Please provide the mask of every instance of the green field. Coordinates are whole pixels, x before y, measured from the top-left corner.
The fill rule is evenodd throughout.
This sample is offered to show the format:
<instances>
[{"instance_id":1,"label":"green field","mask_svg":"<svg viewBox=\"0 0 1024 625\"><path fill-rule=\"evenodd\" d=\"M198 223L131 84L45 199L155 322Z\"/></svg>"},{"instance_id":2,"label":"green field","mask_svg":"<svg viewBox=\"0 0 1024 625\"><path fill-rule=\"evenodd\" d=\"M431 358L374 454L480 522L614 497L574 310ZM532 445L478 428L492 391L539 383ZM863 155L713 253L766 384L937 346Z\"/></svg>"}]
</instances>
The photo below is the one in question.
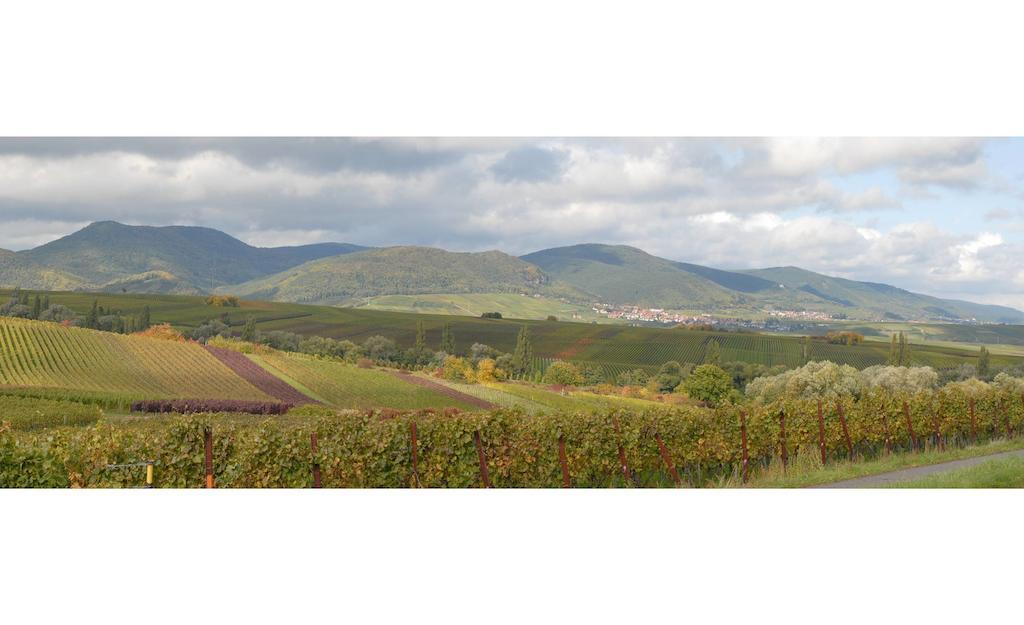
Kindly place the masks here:
<instances>
[{"instance_id":1,"label":"green field","mask_svg":"<svg viewBox=\"0 0 1024 625\"><path fill-rule=\"evenodd\" d=\"M19 430L31 430L52 427L89 425L97 422L103 415L103 411L98 406L81 403L7 395L0 395L0 421L9 422L12 428Z\"/></svg>"},{"instance_id":2,"label":"green field","mask_svg":"<svg viewBox=\"0 0 1024 625\"><path fill-rule=\"evenodd\" d=\"M197 344L168 341L75 328L66 328L57 324L0 317L0 388L48 391L66 397L68 391L83 391L83 401L97 394L127 402L136 399L193 398L255 400L273 400L241 378Z\"/></svg>"},{"instance_id":3,"label":"green field","mask_svg":"<svg viewBox=\"0 0 1024 625\"><path fill-rule=\"evenodd\" d=\"M84 314L95 298L106 308L133 314L149 304L153 322L167 322L186 332L205 320L227 314L231 325L240 329L247 316L254 316L261 331L280 330L361 342L372 335L383 335L395 340L401 348L414 345L417 324L424 323L428 347L439 348L442 328L449 323L455 337L456 351L463 354L476 341L507 352L514 350L517 333L524 324L530 327L534 354L541 362L560 359L599 364L609 375L637 367L653 369L670 360L695 363L701 362L710 339L720 342L722 360L794 367L803 364L801 338L796 336L704 331L541 320L488 319L466 316L416 314L360 308L344 308L283 303L243 301L238 309L207 306L202 297L150 295L51 293L51 303L64 304ZM860 368L887 362L888 343L873 340L857 346L834 345L816 341L811 343L811 360L826 359ZM977 361L977 349L949 345L913 344L913 364L945 368ZM991 364L995 367L1021 362L1021 357L993 352Z\"/></svg>"},{"instance_id":4,"label":"green field","mask_svg":"<svg viewBox=\"0 0 1024 625\"><path fill-rule=\"evenodd\" d=\"M469 410L473 408L460 401L429 389L405 382L386 372L374 369L365 369L349 364L323 360L297 354L275 353L249 356L253 360L269 371L311 397L336 408L365 409L383 407L398 409L412 409L452 407Z\"/></svg>"},{"instance_id":5,"label":"green field","mask_svg":"<svg viewBox=\"0 0 1024 625\"><path fill-rule=\"evenodd\" d=\"M561 320L594 321L601 323L619 323L604 316L596 314L588 307L564 302L552 298L503 293L487 294L437 294L415 295L393 295L368 298L356 303L354 307L398 312L469 316L478 317L485 312L500 312L506 319L545 319L552 314Z\"/></svg>"}]
</instances>

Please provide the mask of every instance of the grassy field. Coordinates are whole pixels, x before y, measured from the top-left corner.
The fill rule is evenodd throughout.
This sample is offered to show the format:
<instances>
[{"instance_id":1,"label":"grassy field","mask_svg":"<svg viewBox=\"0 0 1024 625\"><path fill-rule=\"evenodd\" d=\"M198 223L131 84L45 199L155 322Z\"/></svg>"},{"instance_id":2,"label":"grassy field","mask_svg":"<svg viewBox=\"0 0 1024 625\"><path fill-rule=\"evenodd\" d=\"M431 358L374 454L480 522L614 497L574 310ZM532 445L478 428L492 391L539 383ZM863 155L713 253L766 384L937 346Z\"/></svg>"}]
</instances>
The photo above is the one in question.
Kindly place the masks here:
<instances>
[{"instance_id":1,"label":"grassy field","mask_svg":"<svg viewBox=\"0 0 1024 625\"><path fill-rule=\"evenodd\" d=\"M927 476L919 479L891 484L891 488L1024 488L1024 458L1013 457L994 460L958 470Z\"/></svg>"},{"instance_id":2,"label":"grassy field","mask_svg":"<svg viewBox=\"0 0 1024 625\"><path fill-rule=\"evenodd\" d=\"M260 330L284 330L306 335L318 335L360 342L373 335L385 335L404 347L414 344L417 324L424 323L428 347L439 348L442 326L451 324L458 352L463 353L476 341L504 351L512 351L521 325L529 325L535 356L540 359L561 359L596 363L612 374L638 367L653 369L670 360L700 363L712 338L720 343L722 360L792 366L803 364L801 337L792 336L701 331L575 322L503 319L499 320L457 315L416 314L361 308L342 308L281 303L242 301L239 308L207 306L202 297L150 295L51 293L51 303L64 304L84 314L95 298L103 307L134 314L149 304L153 322L168 322L185 332L206 320L228 314L231 325L239 329L249 315L255 317ZM814 360L826 359L862 368L887 361L888 343L870 340L863 345L849 346L812 342L810 356ZM945 345L914 345L913 363L941 368L976 362L978 350ZM992 365L996 367L1022 361L1019 357L993 353Z\"/></svg>"},{"instance_id":3,"label":"grassy field","mask_svg":"<svg viewBox=\"0 0 1024 625\"><path fill-rule=\"evenodd\" d=\"M89 425L98 421L103 415L103 411L97 406L82 403L6 395L0 395L0 423L8 421L15 430L29 430L53 427Z\"/></svg>"},{"instance_id":4,"label":"grassy field","mask_svg":"<svg viewBox=\"0 0 1024 625\"><path fill-rule=\"evenodd\" d=\"M505 318L545 320L551 314L562 320L595 321L599 323L619 323L606 317L595 313L588 307L564 302L556 299L505 293L489 294L440 294L379 296L362 300L353 307L409 313L423 313L477 317L486 312L500 312Z\"/></svg>"},{"instance_id":5,"label":"grassy field","mask_svg":"<svg viewBox=\"0 0 1024 625\"><path fill-rule=\"evenodd\" d=\"M366 409L371 408L413 409L453 407L468 410L472 407L455 399L429 389L405 382L386 372L374 369L365 369L349 364L323 360L296 354L271 353L249 356L255 361L269 371L311 397L336 408Z\"/></svg>"},{"instance_id":6,"label":"grassy field","mask_svg":"<svg viewBox=\"0 0 1024 625\"><path fill-rule=\"evenodd\" d=\"M241 378L198 345L116 334L77 328L66 328L54 323L20 320L0 317L0 387L11 389L52 389L51 393L83 392L83 400L94 394L127 399L200 398L254 400L268 401L272 399Z\"/></svg>"},{"instance_id":7,"label":"grassy field","mask_svg":"<svg viewBox=\"0 0 1024 625\"><path fill-rule=\"evenodd\" d=\"M549 411L604 411L619 408L630 408L636 410L645 410L665 406L661 403L639 399L602 395L580 391L565 390L564 394L533 385L510 382L495 382L482 385L488 388L520 398L545 407Z\"/></svg>"},{"instance_id":8,"label":"grassy field","mask_svg":"<svg viewBox=\"0 0 1024 625\"><path fill-rule=\"evenodd\" d=\"M753 471L748 486L764 488L801 488L831 483L915 467L1015 450L1024 448L1024 438L1015 438L1010 440L995 440L987 443L960 448L950 448L945 450L931 449L917 453L897 453L866 461L855 462L841 461L822 466L816 450L792 458L789 466L784 471L779 461L766 469ZM722 486L740 486L739 478L734 477Z\"/></svg>"}]
</instances>

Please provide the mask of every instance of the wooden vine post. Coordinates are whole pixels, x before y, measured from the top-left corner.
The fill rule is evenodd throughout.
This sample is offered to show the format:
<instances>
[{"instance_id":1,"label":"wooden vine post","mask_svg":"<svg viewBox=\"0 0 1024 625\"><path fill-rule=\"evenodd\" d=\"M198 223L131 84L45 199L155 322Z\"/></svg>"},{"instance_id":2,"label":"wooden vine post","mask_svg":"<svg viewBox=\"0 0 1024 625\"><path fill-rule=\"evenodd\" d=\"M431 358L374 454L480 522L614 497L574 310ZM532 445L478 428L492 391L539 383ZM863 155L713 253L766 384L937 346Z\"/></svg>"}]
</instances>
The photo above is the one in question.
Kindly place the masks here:
<instances>
[{"instance_id":1,"label":"wooden vine post","mask_svg":"<svg viewBox=\"0 0 1024 625\"><path fill-rule=\"evenodd\" d=\"M682 480L659 433L655 433L654 437L659 448L659 452L673 479L676 487L682 487Z\"/></svg>"},{"instance_id":2,"label":"wooden vine post","mask_svg":"<svg viewBox=\"0 0 1024 625\"><path fill-rule=\"evenodd\" d=\"M214 488L213 462L212 455L212 429L208 427L204 429L205 483L206 488L210 489Z\"/></svg>"},{"instance_id":3,"label":"wooden vine post","mask_svg":"<svg viewBox=\"0 0 1024 625\"><path fill-rule=\"evenodd\" d=\"M478 454L480 473L481 478L484 488L491 488L487 463L481 439L479 430L474 430L474 440Z\"/></svg>"},{"instance_id":4,"label":"wooden vine post","mask_svg":"<svg viewBox=\"0 0 1024 625\"><path fill-rule=\"evenodd\" d=\"M918 450L918 440L915 433L908 404L906 400L902 401L902 407L912 444L912 450Z\"/></svg>"},{"instance_id":5,"label":"wooden vine post","mask_svg":"<svg viewBox=\"0 0 1024 625\"><path fill-rule=\"evenodd\" d=\"M779 413L780 429L780 436L779 436L781 451L781 457L783 469L784 473L788 464L788 454L785 425L785 410L781 409Z\"/></svg>"},{"instance_id":6,"label":"wooden vine post","mask_svg":"<svg viewBox=\"0 0 1024 625\"><path fill-rule=\"evenodd\" d=\"M826 445L825 436L823 414L822 402L819 398L817 402L817 419L818 423L819 445L821 459L822 465L825 465L827 461Z\"/></svg>"},{"instance_id":7,"label":"wooden vine post","mask_svg":"<svg viewBox=\"0 0 1024 625\"><path fill-rule=\"evenodd\" d=\"M746 412L742 410L739 412L740 418L741 441L742 447L742 479L743 483L747 483L749 476L749 464L748 447L746 421Z\"/></svg>"},{"instance_id":8,"label":"wooden vine post","mask_svg":"<svg viewBox=\"0 0 1024 625\"><path fill-rule=\"evenodd\" d=\"M883 426L884 442L884 450L886 455L891 454L891 437L886 412L884 407L881 412L881 421Z\"/></svg>"},{"instance_id":9,"label":"wooden vine post","mask_svg":"<svg viewBox=\"0 0 1024 625\"><path fill-rule=\"evenodd\" d=\"M621 432L617 418L613 417L613 427L618 439L617 442L617 449L620 463L624 477L628 483L637 486L636 481L633 477L628 467L627 460L621 440Z\"/></svg>"},{"instance_id":10,"label":"wooden vine post","mask_svg":"<svg viewBox=\"0 0 1024 625\"><path fill-rule=\"evenodd\" d=\"M314 457L314 461L312 465L313 488L322 488L321 474L321 470L319 462L315 458L318 453L318 436L316 432L312 432L310 436L311 450Z\"/></svg>"},{"instance_id":11,"label":"wooden vine post","mask_svg":"<svg viewBox=\"0 0 1024 625\"><path fill-rule=\"evenodd\" d=\"M971 431L972 443L976 443L978 438L977 431L977 426L975 404L975 398L971 397L969 400L969 409L971 424Z\"/></svg>"},{"instance_id":12,"label":"wooden vine post","mask_svg":"<svg viewBox=\"0 0 1024 625\"><path fill-rule=\"evenodd\" d=\"M851 461L854 457L854 452L851 438L849 433L843 405L841 402L837 402L837 409L843 432L845 441L848 451L848 455Z\"/></svg>"},{"instance_id":13,"label":"wooden vine post","mask_svg":"<svg viewBox=\"0 0 1024 625\"><path fill-rule=\"evenodd\" d=\"M940 420L938 416L938 412L933 410L933 414L932 418L933 424L934 434L936 438L936 442L940 450L945 450L945 444L941 433Z\"/></svg>"},{"instance_id":14,"label":"wooden vine post","mask_svg":"<svg viewBox=\"0 0 1024 625\"><path fill-rule=\"evenodd\" d=\"M559 434L558 443L558 450L562 476L562 484L563 488L571 488L571 479L568 466L567 459L564 436Z\"/></svg>"},{"instance_id":15,"label":"wooden vine post","mask_svg":"<svg viewBox=\"0 0 1024 625\"><path fill-rule=\"evenodd\" d=\"M412 458L413 480L414 487L420 487L420 482L418 474L418 446L417 425L415 421L410 421L411 454Z\"/></svg>"}]
</instances>

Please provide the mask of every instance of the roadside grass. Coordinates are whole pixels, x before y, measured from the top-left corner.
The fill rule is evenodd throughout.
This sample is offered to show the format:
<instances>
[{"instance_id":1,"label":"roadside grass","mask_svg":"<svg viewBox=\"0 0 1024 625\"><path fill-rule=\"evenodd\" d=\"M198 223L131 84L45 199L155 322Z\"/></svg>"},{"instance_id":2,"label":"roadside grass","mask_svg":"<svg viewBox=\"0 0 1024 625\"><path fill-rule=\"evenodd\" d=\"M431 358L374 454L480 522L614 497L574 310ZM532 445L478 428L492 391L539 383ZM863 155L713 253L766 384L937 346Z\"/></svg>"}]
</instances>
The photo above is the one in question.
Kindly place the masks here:
<instances>
[{"instance_id":1,"label":"roadside grass","mask_svg":"<svg viewBox=\"0 0 1024 625\"><path fill-rule=\"evenodd\" d=\"M948 448L944 451L930 449L920 452L900 452L866 461L834 461L823 467L816 449L790 458L789 466L783 471L781 460L776 458L769 467L758 470L753 466L751 470L751 480L744 486L758 488L798 488L814 486L920 466L1020 449L1024 449L1024 437L1007 440L998 439L982 444L960 448ZM717 485L724 487L743 487L739 476L732 476Z\"/></svg>"},{"instance_id":2,"label":"roadside grass","mask_svg":"<svg viewBox=\"0 0 1024 625\"><path fill-rule=\"evenodd\" d=\"M931 475L917 479L886 485L891 488L1024 488L1024 458L1013 457L994 460L957 470Z\"/></svg>"}]
</instances>

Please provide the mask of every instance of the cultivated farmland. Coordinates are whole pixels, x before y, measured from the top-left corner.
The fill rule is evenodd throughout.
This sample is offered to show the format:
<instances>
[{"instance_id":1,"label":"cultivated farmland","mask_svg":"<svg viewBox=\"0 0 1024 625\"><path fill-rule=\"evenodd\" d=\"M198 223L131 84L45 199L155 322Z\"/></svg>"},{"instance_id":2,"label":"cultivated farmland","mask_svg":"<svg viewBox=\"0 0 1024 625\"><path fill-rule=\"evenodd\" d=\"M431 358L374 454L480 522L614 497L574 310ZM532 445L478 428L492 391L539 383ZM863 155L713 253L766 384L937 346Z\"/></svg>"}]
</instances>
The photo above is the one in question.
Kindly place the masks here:
<instances>
[{"instance_id":1,"label":"cultivated farmland","mask_svg":"<svg viewBox=\"0 0 1024 625\"><path fill-rule=\"evenodd\" d=\"M96 393L123 400L169 398L196 398L258 400L268 401L273 399L238 376L199 345L123 335L77 328L67 328L52 323L0 318L0 387L28 389L62 389L66 391L82 391L91 398Z\"/></svg>"},{"instance_id":2,"label":"cultivated farmland","mask_svg":"<svg viewBox=\"0 0 1024 625\"><path fill-rule=\"evenodd\" d=\"M384 407L396 409L412 409L453 407L466 410L474 408L466 403L424 387L403 380L387 372L374 369L366 369L344 363L322 360L297 354L276 353L251 355L251 359L296 388L313 398L336 408L355 408L362 409Z\"/></svg>"},{"instance_id":3,"label":"cultivated farmland","mask_svg":"<svg viewBox=\"0 0 1024 625\"><path fill-rule=\"evenodd\" d=\"M238 308L208 306L202 297L159 295L49 293L51 303L66 305L84 315L95 298L104 308L134 314L149 305L153 323L168 322L186 333L204 321L225 315L237 334L249 315L255 318L260 331L283 330L309 336L313 335L361 342L375 334L391 338L403 349L414 344L418 322L424 324L428 347L439 348L443 325L449 324L455 337L456 352L464 354L473 343L484 343L506 353L514 350L517 333L523 324L530 327L535 358L541 363L559 359L598 364L610 375L641 367L652 371L668 360L701 363L710 340L719 342L722 360L794 367L803 364L802 337L760 334L532 320L494 319L253 301L241 301ZM810 345L810 359L865 367L886 362L889 344L871 341L856 346L836 345L815 341ZM977 361L977 348L914 343L912 353L912 364L945 368ZM1022 362L1019 357L993 352L991 364L996 367Z\"/></svg>"}]
</instances>

